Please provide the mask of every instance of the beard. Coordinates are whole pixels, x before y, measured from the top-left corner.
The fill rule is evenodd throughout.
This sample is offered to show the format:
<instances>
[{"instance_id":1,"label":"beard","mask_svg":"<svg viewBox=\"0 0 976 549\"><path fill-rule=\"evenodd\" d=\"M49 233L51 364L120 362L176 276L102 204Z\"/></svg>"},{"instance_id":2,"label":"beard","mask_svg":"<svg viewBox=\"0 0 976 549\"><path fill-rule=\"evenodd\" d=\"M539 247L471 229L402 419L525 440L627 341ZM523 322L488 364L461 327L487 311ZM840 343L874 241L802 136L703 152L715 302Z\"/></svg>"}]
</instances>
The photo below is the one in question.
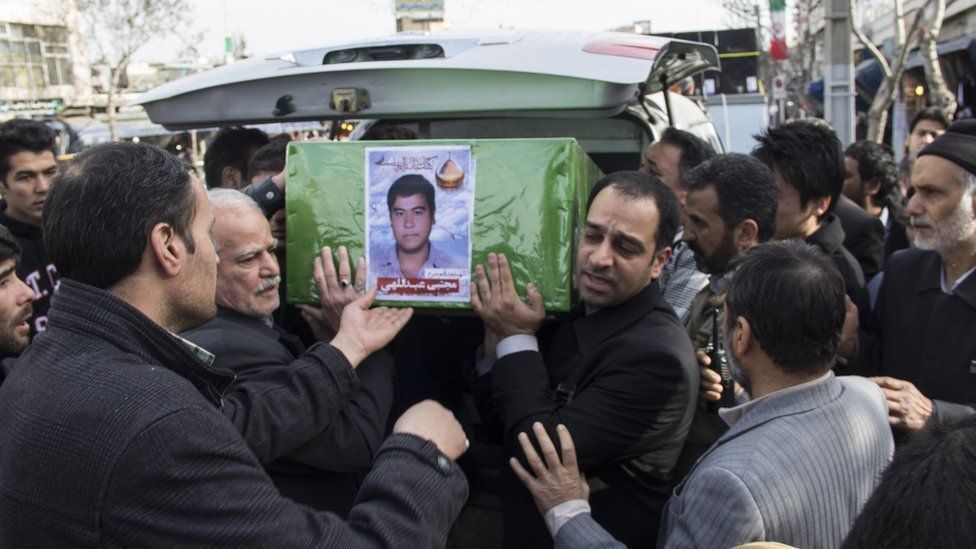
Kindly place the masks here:
<instances>
[{"instance_id":1,"label":"beard","mask_svg":"<svg viewBox=\"0 0 976 549\"><path fill-rule=\"evenodd\" d=\"M969 205L971 201L971 195L966 193L951 213L941 223L935 223L925 218L911 217L911 224L931 227L932 236L923 236L920 231L915 231L914 240L915 246L921 249L942 252L950 250L960 242L972 237L976 232L976 216Z\"/></svg>"},{"instance_id":2,"label":"beard","mask_svg":"<svg viewBox=\"0 0 976 549\"><path fill-rule=\"evenodd\" d=\"M728 268L728 265L738 252L733 241L733 231L726 231L721 241L710 256L706 256L701 250L697 242L688 242L688 247L694 252L696 264L701 271L707 274L724 274Z\"/></svg>"},{"instance_id":3,"label":"beard","mask_svg":"<svg viewBox=\"0 0 976 549\"><path fill-rule=\"evenodd\" d=\"M751 381L746 373L740 367L734 357L732 342L731 330L728 329L723 342L725 347L725 356L730 375L750 396L752 394Z\"/></svg>"},{"instance_id":4,"label":"beard","mask_svg":"<svg viewBox=\"0 0 976 549\"><path fill-rule=\"evenodd\" d=\"M32 311L30 304L28 304L5 322L0 335L0 357L16 356L27 347L30 342L29 335L26 334L22 336L18 334L18 329L25 320L29 322Z\"/></svg>"}]
</instances>

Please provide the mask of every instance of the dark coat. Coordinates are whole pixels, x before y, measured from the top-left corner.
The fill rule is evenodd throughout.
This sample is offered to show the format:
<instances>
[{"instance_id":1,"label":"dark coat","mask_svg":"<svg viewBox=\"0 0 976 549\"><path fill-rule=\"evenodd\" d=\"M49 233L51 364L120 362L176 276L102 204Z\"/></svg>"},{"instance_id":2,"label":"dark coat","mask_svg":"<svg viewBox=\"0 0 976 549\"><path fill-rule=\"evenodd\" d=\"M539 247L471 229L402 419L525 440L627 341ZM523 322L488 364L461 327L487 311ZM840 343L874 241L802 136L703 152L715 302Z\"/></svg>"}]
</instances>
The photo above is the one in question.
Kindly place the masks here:
<instances>
[{"instance_id":1,"label":"dark coat","mask_svg":"<svg viewBox=\"0 0 976 549\"><path fill-rule=\"evenodd\" d=\"M56 267L49 261L43 241L43 234L41 228L15 220L5 214L6 202L0 199L0 223L8 228L21 247L21 256L16 269L17 277L26 283L35 293L32 305L32 316L30 320L30 337L32 338L39 332L43 331L47 323L47 312L54 293L58 286L59 276Z\"/></svg>"},{"instance_id":2,"label":"dark coat","mask_svg":"<svg viewBox=\"0 0 976 549\"><path fill-rule=\"evenodd\" d=\"M911 244L908 239L905 222L900 219L893 213L889 211L889 216L886 228L885 247L885 261L895 252L904 249L909 248Z\"/></svg>"},{"instance_id":3,"label":"dark coat","mask_svg":"<svg viewBox=\"0 0 976 549\"><path fill-rule=\"evenodd\" d=\"M353 370L338 350L326 345L314 346L299 365L275 369L231 387L232 377L205 364L192 349L121 300L89 286L65 279L49 312L48 330L34 341L0 388L0 547L359 547L380 545L415 548L441 546L466 497L466 484L459 468L439 452L432 443L409 435L394 435L384 443L347 522L284 499L268 478L255 454L267 460L288 452L324 428L358 384Z\"/></svg>"},{"instance_id":4,"label":"dark coat","mask_svg":"<svg viewBox=\"0 0 976 549\"><path fill-rule=\"evenodd\" d=\"M555 425L565 424L574 438L581 468L591 480L593 516L615 537L633 546L651 546L656 538L659 517L673 486L672 472L688 431L698 391L699 373L690 339L669 305L661 299L656 281L629 301L585 316L578 314L539 334L542 353L529 351L515 353L498 359L490 373L493 400L503 427L503 440L510 454L522 457L516 438L518 432L531 432L531 424L541 421L556 441ZM506 466L501 488L507 547L545 547L553 543L527 491ZM578 379L571 401L563 404L554 392L558 385L572 379Z\"/></svg>"},{"instance_id":5,"label":"dark coat","mask_svg":"<svg viewBox=\"0 0 976 549\"><path fill-rule=\"evenodd\" d=\"M884 375L912 382L924 395L933 400L937 420L950 419L976 413L976 275L971 275L950 295L941 292L942 261L937 252L909 249L894 253L886 266L875 308L879 330L875 337L862 339L862 355L857 373L865 375Z\"/></svg>"},{"instance_id":6,"label":"dark coat","mask_svg":"<svg viewBox=\"0 0 976 549\"><path fill-rule=\"evenodd\" d=\"M840 195L834 213L840 221L845 235L843 245L854 257L860 266L864 279L869 280L882 269L884 258L885 227L876 217L868 213L844 195Z\"/></svg>"},{"instance_id":7,"label":"dark coat","mask_svg":"<svg viewBox=\"0 0 976 549\"><path fill-rule=\"evenodd\" d=\"M383 441L387 419L393 401L393 365L388 353L380 352L371 356L355 370L360 386L344 404L330 426L304 445L268 465L269 475L283 495L299 503L345 515L353 505L358 488L355 474L367 471ZM259 320L218 306L217 317L201 326L180 335L215 355L214 367L234 371L242 381L259 374L269 367L289 366L305 352L304 345L295 337L268 326Z\"/></svg>"},{"instance_id":8,"label":"dark coat","mask_svg":"<svg viewBox=\"0 0 976 549\"><path fill-rule=\"evenodd\" d=\"M835 215L831 214L824 219L819 230L806 239L807 243L814 245L830 257L839 271L844 281L846 294L858 308L860 328L864 332L871 335L876 329L874 319L871 310L870 295L865 285L865 278L857 261L850 251L843 245L845 238L841 223ZM842 373L848 373L845 369Z\"/></svg>"}]
</instances>

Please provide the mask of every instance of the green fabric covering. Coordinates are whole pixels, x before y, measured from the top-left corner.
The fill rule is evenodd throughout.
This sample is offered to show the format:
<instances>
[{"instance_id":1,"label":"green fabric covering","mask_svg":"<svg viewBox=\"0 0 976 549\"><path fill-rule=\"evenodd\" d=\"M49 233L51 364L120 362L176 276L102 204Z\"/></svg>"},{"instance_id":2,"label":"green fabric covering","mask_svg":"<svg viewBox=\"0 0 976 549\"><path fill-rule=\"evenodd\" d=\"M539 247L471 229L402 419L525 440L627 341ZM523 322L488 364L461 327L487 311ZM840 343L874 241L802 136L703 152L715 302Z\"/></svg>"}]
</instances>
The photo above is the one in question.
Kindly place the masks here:
<instances>
[{"instance_id":1,"label":"green fabric covering","mask_svg":"<svg viewBox=\"0 0 976 549\"><path fill-rule=\"evenodd\" d=\"M286 207L287 219L287 293L289 302L317 302L318 298L312 275L312 263L322 246L346 246L354 259L364 255L365 194L364 190L365 148L381 146L469 145L476 168L474 223L471 232L473 262L486 264L488 252L504 252L509 259L519 293L524 296L524 284L532 280L543 294L547 311L567 312L573 304L572 276L578 221L585 218L585 205L588 190L603 174L571 138L552 139L512 139L341 142L293 142L288 146ZM391 302L390 305L443 309L470 309L470 303Z\"/></svg>"}]
</instances>

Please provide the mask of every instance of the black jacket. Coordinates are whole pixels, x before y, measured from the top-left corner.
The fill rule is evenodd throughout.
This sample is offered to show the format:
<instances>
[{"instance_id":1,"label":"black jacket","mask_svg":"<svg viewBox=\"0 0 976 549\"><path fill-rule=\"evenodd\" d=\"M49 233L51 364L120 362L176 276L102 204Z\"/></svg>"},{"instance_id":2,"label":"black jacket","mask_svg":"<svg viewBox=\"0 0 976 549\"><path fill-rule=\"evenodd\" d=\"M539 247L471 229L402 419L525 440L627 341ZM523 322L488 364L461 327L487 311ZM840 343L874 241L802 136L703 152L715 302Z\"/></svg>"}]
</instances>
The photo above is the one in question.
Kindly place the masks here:
<instances>
[{"instance_id":1,"label":"black jacket","mask_svg":"<svg viewBox=\"0 0 976 549\"><path fill-rule=\"evenodd\" d=\"M393 363L387 352L379 352L369 357L355 370L360 386L343 405L329 426L305 444L267 466L269 475L283 495L297 502L344 515L351 508L358 490L355 474L368 471L383 440L387 421L393 398ZM305 352L305 347L297 337L282 332L276 325L274 329L257 319L218 306L217 317L201 326L180 335L215 355L214 367L234 371L243 382L270 367L289 366Z\"/></svg>"},{"instance_id":2,"label":"black jacket","mask_svg":"<svg viewBox=\"0 0 976 549\"><path fill-rule=\"evenodd\" d=\"M460 470L431 443L409 435L393 435L383 445L347 522L282 498L259 463L289 451L324 428L356 386L355 373L339 351L319 344L305 354L303 363L274 369L229 388L231 377L208 366L189 347L124 302L98 289L65 279L50 312L48 329L26 350L0 390L0 547L345 547L388 546L416 548L442 546L466 496L466 484Z\"/></svg>"},{"instance_id":3,"label":"black jacket","mask_svg":"<svg viewBox=\"0 0 976 549\"><path fill-rule=\"evenodd\" d=\"M600 310L586 316L578 314L540 333L541 353L526 351L502 357L495 364L490 375L493 401L503 427L503 440L510 454L523 459L515 436L520 432L530 433L533 422L542 422L556 441L555 425L565 424L574 438L581 468L591 480L593 516L615 537L631 546L653 546L661 511L673 487L672 472L688 431L698 390L699 375L691 341L669 305L661 299L656 280L632 299L616 307ZM527 491L506 466L501 489L507 547L545 547L553 543ZM554 389L570 380L576 386L569 403L561 402Z\"/></svg>"},{"instance_id":4,"label":"black jacket","mask_svg":"<svg viewBox=\"0 0 976 549\"><path fill-rule=\"evenodd\" d=\"M844 281L846 294L858 308L860 329L867 334L872 334L876 329L874 319L871 310L870 295L865 285L865 279L857 261L851 253L844 247L844 231L839 220L835 215L831 214L825 218L817 232L807 238L805 242L816 246L833 260ZM843 367L838 373L849 373Z\"/></svg>"},{"instance_id":5,"label":"black jacket","mask_svg":"<svg viewBox=\"0 0 976 549\"><path fill-rule=\"evenodd\" d=\"M879 330L874 338L862 339L862 353L858 373L865 375L884 375L912 382L924 395L933 400L937 420L951 419L976 413L976 275L971 275L950 295L941 292L942 261L937 252L909 249L894 253L887 263L875 307Z\"/></svg>"},{"instance_id":6,"label":"black jacket","mask_svg":"<svg viewBox=\"0 0 976 549\"><path fill-rule=\"evenodd\" d=\"M884 252L886 261L893 253L910 247L911 245L908 239L906 228L906 223L892 212L889 210L889 215L886 229L885 245Z\"/></svg>"},{"instance_id":7,"label":"black jacket","mask_svg":"<svg viewBox=\"0 0 976 549\"><path fill-rule=\"evenodd\" d=\"M35 295L32 305L33 313L30 323L30 334L31 338L45 329L47 322L47 313L53 295L58 286L59 278L57 270L48 258L44 244L41 228L12 219L6 215L6 202L0 199L0 223L8 228L23 250L16 271L17 276L33 289Z\"/></svg>"},{"instance_id":8,"label":"black jacket","mask_svg":"<svg viewBox=\"0 0 976 549\"><path fill-rule=\"evenodd\" d=\"M861 268L864 279L869 280L882 269L884 258L885 227L876 217L868 213L844 195L840 195L834 213L841 223L845 237L842 245L854 256Z\"/></svg>"}]
</instances>

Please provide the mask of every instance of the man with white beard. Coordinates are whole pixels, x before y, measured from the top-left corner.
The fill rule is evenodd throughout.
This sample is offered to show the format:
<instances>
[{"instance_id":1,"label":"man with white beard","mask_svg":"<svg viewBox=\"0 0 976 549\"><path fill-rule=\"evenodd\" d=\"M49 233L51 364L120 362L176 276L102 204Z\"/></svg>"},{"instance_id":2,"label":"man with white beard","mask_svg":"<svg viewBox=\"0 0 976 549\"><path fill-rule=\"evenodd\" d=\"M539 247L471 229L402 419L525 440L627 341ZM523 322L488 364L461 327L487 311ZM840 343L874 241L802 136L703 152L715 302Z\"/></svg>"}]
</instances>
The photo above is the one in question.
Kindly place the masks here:
<instances>
[{"instance_id":1,"label":"man with white beard","mask_svg":"<svg viewBox=\"0 0 976 549\"><path fill-rule=\"evenodd\" d=\"M271 233L269 222L256 203L246 195L234 189L211 189L208 194L215 219L211 234L220 260L217 266L216 317L181 336L214 355L214 367L234 371L238 379L245 379L270 367L286 366L296 362L307 351L299 339L273 322L272 315L279 305L280 270L275 253L277 242ZM393 362L388 353L380 351L366 358L356 371L358 388L328 428L302 446L265 466L272 480L283 495L299 503L345 516L353 505L358 489L357 475L369 469L384 437L387 420L393 402ZM364 268L358 269L355 289L350 282L348 256L341 247L337 274L329 249L316 262L314 277L322 297L323 310L306 309L310 323L320 341L328 341L338 329L339 315L344 305L359 296L365 275Z\"/></svg>"},{"instance_id":2,"label":"man with white beard","mask_svg":"<svg viewBox=\"0 0 976 549\"><path fill-rule=\"evenodd\" d=\"M886 394L889 410L889 421L897 431L916 431L932 421L939 422L976 413L976 276L972 275L976 267L976 120L968 120L954 123L947 132L921 151L912 171L911 183L916 192L908 204L916 248L902 251L892 255L886 267L875 309L880 329L877 339L864 340L860 373L877 376L873 378Z\"/></svg>"}]
</instances>

